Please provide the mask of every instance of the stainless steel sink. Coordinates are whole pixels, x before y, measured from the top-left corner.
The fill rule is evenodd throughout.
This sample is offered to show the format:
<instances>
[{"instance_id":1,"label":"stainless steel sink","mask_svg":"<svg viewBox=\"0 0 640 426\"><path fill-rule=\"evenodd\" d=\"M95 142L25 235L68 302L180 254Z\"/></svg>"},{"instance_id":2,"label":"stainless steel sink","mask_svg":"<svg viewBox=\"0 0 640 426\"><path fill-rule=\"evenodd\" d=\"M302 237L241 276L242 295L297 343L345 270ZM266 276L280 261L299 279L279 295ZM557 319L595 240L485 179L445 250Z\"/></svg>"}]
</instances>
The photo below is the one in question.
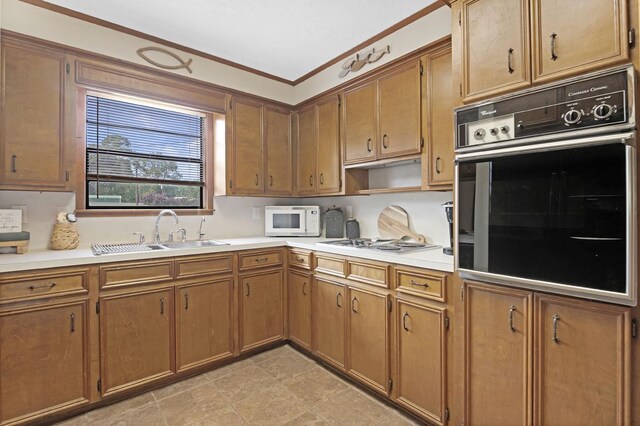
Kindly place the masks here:
<instances>
[{"instance_id":1,"label":"stainless steel sink","mask_svg":"<svg viewBox=\"0 0 640 426\"><path fill-rule=\"evenodd\" d=\"M161 245L169 249L193 248L208 247L220 246L225 245L229 245L229 243L213 240L195 240L197 241L173 242L169 242L161 243Z\"/></svg>"}]
</instances>

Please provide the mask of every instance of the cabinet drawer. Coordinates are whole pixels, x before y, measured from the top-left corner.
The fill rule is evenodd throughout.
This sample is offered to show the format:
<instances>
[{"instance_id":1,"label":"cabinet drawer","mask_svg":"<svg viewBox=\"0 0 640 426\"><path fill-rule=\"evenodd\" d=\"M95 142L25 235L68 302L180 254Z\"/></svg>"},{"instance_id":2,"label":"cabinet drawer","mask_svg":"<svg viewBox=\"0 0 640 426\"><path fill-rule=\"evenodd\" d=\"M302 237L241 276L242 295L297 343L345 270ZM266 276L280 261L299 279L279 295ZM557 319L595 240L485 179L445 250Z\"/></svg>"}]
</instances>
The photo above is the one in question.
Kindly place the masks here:
<instances>
[{"instance_id":1,"label":"cabinet drawer","mask_svg":"<svg viewBox=\"0 0 640 426\"><path fill-rule=\"evenodd\" d=\"M281 265L283 260L282 257L282 250L276 250L272 251L257 252L245 253L240 253L239 258L240 270L244 270L276 265Z\"/></svg>"},{"instance_id":2,"label":"cabinet drawer","mask_svg":"<svg viewBox=\"0 0 640 426\"><path fill-rule=\"evenodd\" d=\"M447 274L434 271L420 271L400 269L396 269L396 286L398 291L423 297L443 302L446 302L446 286Z\"/></svg>"},{"instance_id":3,"label":"cabinet drawer","mask_svg":"<svg viewBox=\"0 0 640 426\"><path fill-rule=\"evenodd\" d=\"M347 278L351 280L387 288L388 286L388 269L387 265L367 262L363 262L355 260L348 260L347 265Z\"/></svg>"},{"instance_id":4,"label":"cabinet drawer","mask_svg":"<svg viewBox=\"0 0 640 426\"><path fill-rule=\"evenodd\" d=\"M61 271L58 273L53 273L49 271L45 273L29 273L10 275L6 275L0 279L0 301L10 301L18 299L25 299L43 297L54 295L73 293L86 293L88 290L88 270L84 269L83 270Z\"/></svg>"},{"instance_id":5,"label":"cabinet drawer","mask_svg":"<svg viewBox=\"0 0 640 426\"><path fill-rule=\"evenodd\" d=\"M113 287L159 281L172 279L174 275L174 262L171 258L171 260L139 262L130 262L105 266L100 266L100 287Z\"/></svg>"},{"instance_id":6,"label":"cabinet drawer","mask_svg":"<svg viewBox=\"0 0 640 426\"><path fill-rule=\"evenodd\" d=\"M233 273L233 255L229 254L228 255L204 256L181 258L176 259L176 278L181 278L215 274Z\"/></svg>"},{"instance_id":7,"label":"cabinet drawer","mask_svg":"<svg viewBox=\"0 0 640 426\"><path fill-rule=\"evenodd\" d=\"M345 259L341 257L336 257L320 253L316 253L315 256L315 268L316 272L318 272L341 277L345 278Z\"/></svg>"},{"instance_id":8,"label":"cabinet drawer","mask_svg":"<svg viewBox=\"0 0 640 426\"><path fill-rule=\"evenodd\" d=\"M293 250L289 250L288 254L289 266L299 268L306 269L310 269L311 265L311 256L310 252L304 251Z\"/></svg>"}]
</instances>

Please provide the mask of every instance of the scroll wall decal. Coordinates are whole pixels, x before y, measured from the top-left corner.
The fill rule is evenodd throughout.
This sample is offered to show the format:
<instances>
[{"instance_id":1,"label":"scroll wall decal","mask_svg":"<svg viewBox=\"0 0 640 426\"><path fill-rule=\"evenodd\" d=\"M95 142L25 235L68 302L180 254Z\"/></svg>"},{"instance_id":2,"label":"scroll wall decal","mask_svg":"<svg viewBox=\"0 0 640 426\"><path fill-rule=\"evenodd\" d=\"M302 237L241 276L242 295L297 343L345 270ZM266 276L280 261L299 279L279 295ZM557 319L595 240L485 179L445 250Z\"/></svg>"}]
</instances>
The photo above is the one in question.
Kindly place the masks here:
<instances>
[{"instance_id":1,"label":"scroll wall decal","mask_svg":"<svg viewBox=\"0 0 640 426\"><path fill-rule=\"evenodd\" d=\"M174 53L166 49L158 47L145 47L137 50L137 54L143 59L153 65L163 69L174 70L184 68L190 73L192 73L190 66L192 62L192 59L184 60ZM145 56L145 52L159 52L168 55L178 61L180 63L177 65L168 65L162 64L153 60L146 55Z\"/></svg>"}]
</instances>

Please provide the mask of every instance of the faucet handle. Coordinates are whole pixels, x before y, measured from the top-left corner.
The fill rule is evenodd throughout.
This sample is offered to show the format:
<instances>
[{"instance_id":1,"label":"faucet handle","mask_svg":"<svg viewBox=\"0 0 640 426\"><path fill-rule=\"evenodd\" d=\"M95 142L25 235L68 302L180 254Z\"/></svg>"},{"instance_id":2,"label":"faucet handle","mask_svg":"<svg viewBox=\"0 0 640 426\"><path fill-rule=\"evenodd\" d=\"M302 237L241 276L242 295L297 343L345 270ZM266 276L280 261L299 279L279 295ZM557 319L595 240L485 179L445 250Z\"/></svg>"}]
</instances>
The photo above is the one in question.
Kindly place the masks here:
<instances>
[{"instance_id":1,"label":"faucet handle","mask_svg":"<svg viewBox=\"0 0 640 426\"><path fill-rule=\"evenodd\" d=\"M143 233L141 232L134 232L133 235L138 235L139 239L139 244L141 244L145 243L145 237Z\"/></svg>"},{"instance_id":2,"label":"faucet handle","mask_svg":"<svg viewBox=\"0 0 640 426\"><path fill-rule=\"evenodd\" d=\"M174 233L180 233L181 237L180 241L183 242L187 241L186 240L186 230L187 229L181 228L178 229L170 232L168 237L168 241L171 242L175 241L174 240Z\"/></svg>"}]
</instances>

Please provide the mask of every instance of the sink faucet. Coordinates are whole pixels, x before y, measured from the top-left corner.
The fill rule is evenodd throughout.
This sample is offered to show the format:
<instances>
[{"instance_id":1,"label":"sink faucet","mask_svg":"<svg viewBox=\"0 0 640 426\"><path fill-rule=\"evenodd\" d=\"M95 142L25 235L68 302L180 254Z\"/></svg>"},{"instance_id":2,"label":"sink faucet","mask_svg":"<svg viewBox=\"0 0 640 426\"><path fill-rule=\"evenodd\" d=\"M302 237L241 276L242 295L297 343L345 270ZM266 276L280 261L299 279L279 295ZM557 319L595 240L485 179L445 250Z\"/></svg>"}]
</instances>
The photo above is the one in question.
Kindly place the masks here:
<instances>
[{"instance_id":1,"label":"sink faucet","mask_svg":"<svg viewBox=\"0 0 640 426\"><path fill-rule=\"evenodd\" d=\"M154 235L154 243L160 243L159 226L159 221L162 216L166 214L169 214L173 216L176 226L179 222L178 217L176 213L174 211L170 210L162 210L158 215L156 218L155 222Z\"/></svg>"}]
</instances>

